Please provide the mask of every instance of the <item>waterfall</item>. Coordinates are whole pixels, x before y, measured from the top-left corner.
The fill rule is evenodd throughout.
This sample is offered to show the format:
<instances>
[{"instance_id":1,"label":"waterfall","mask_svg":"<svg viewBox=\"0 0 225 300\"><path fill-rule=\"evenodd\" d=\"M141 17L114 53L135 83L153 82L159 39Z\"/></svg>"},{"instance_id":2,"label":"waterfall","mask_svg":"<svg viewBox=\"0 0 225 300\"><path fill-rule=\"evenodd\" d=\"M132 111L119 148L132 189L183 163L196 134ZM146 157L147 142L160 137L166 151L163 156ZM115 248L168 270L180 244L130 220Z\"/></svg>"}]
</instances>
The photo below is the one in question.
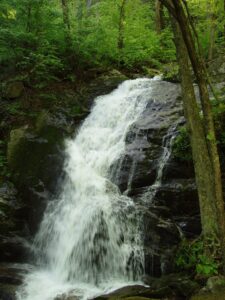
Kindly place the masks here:
<instances>
[{"instance_id":1,"label":"waterfall","mask_svg":"<svg viewBox=\"0 0 225 300\"><path fill-rule=\"evenodd\" d=\"M61 192L58 199L49 203L33 245L36 255L36 265L29 273L25 279L24 284L17 293L17 299L22 300L50 300L63 293L73 293L81 299L86 299L96 294L140 280L143 270L144 261L143 246L139 225L138 214L136 214L133 200L127 196L121 194L117 186L112 183L112 164L125 154L125 139L130 127L141 115L145 109L151 90L151 79L138 79L126 81L110 94L96 98L91 112L82 125L74 139L66 141L66 159L64 168L66 176L61 188Z\"/></svg>"},{"instance_id":2,"label":"waterfall","mask_svg":"<svg viewBox=\"0 0 225 300\"><path fill-rule=\"evenodd\" d=\"M175 123L170 126L168 130L166 135L163 137L162 146L163 150L161 155L159 159L158 160L158 167L155 182L148 188L147 192L142 195L142 200L145 202L151 203L153 201L157 191L162 184L163 174L164 169L171 156L172 152L172 149L173 141L177 134L177 128L182 122L184 117L180 117Z\"/></svg>"}]
</instances>

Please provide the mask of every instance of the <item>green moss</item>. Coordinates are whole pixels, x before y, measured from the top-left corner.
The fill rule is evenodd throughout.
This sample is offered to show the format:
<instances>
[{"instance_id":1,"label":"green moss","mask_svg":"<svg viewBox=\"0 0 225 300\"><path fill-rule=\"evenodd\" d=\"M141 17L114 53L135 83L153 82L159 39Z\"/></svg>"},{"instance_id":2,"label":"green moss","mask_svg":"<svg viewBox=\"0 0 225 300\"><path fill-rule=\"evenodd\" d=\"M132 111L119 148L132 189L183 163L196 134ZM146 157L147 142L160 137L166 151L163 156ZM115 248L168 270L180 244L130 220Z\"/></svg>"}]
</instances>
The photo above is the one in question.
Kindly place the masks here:
<instances>
[{"instance_id":1,"label":"green moss","mask_svg":"<svg viewBox=\"0 0 225 300\"><path fill-rule=\"evenodd\" d=\"M139 296L135 297L128 297L123 299L130 300L148 300L146 299L151 300L155 300L152 298L138 297Z\"/></svg>"},{"instance_id":2,"label":"green moss","mask_svg":"<svg viewBox=\"0 0 225 300\"><path fill-rule=\"evenodd\" d=\"M211 292L205 293L203 293L199 295L196 295L191 298L191 300L225 300L225 291L219 291L221 292L213 293L209 293Z\"/></svg>"},{"instance_id":3,"label":"green moss","mask_svg":"<svg viewBox=\"0 0 225 300\"><path fill-rule=\"evenodd\" d=\"M17 155L20 150L21 144L23 144L25 132L26 132L26 127L20 127L22 128L15 129L10 132L10 139L8 143L7 154L7 159L10 166L13 167L16 163L17 165Z\"/></svg>"},{"instance_id":4,"label":"green moss","mask_svg":"<svg viewBox=\"0 0 225 300\"><path fill-rule=\"evenodd\" d=\"M7 154L9 165L15 182L20 185L27 184L36 184L39 180L40 176L43 179L48 180L48 171L46 170L46 166L48 162L49 155L53 155L57 151L57 147L63 145L63 135L61 131L56 127L42 123L40 119L39 124L38 131L32 131L28 128L24 127L17 129L11 131Z\"/></svg>"}]
</instances>

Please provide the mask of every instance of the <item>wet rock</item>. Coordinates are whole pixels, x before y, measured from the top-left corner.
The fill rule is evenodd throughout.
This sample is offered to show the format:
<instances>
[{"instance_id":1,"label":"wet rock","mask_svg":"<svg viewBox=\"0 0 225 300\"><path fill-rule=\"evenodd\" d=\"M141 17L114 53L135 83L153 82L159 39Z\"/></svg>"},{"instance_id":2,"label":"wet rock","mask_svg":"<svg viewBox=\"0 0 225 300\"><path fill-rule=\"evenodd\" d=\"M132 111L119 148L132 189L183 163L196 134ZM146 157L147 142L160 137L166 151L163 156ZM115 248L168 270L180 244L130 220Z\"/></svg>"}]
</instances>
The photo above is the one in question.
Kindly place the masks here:
<instances>
[{"instance_id":1,"label":"wet rock","mask_svg":"<svg viewBox=\"0 0 225 300\"><path fill-rule=\"evenodd\" d=\"M119 84L128 79L126 76L119 71L115 69L108 72L103 73L89 84L86 91L82 97L88 107L90 107L96 97L108 94L109 93L115 89Z\"/></svg>"},{"instance_id":2,"label":"wet rock","mask_svg":"<svg viewBox=\"0 0 225 300\"><path fill-rule=\"evenodd\" d=\"M181 179L187 179L194 178L195 176L194 171L194 167L192 162L186 162L176 159L172 154L171 157L164 167L163 182L172 181L170 180L176 179L174 180Z\"/></svg>"},{"instance_id":3,"label":"wet rock","mask_svg":"<svg viewBox=\"0 0 225 300\"><path fill-rule=\"evenodd\" d=\"M167 82L155 81L149 95L144 96L149 97L147 106L142 116L133 125L126 137L126 153L122 160L116 163L113 167L118 171L118 176L113 176L121 191L126 193L134 199L137 204L144 202L144 206L140 214L143 221L143 236L145 252L145 273L157 276L161 276L161 274L167 274L173 270L173 259L176 247L180 240L180 236L179 229L173 219L173 210L169 201L158 200L159 191L149 190L149 187L155 183L159 175L158 171L162 162L165 151L166 143L169 143L172 136L176 131L176 125L181 124L185 121L182 116L183 112L181 102L179 85L173 84Z\"/></svg>"},{"instance_id":4,"label":"wet rock","mask_svg":"<svg viewBox=\"0 0 225 300\"><path fill-rule=\"evenodd\" d=\"M79 300L80 298L76 296L64 294L62 295L60 295L53 299L56 300Z\"/></svg>"},{"instance_id":5,"label":"wet rock","mask_svg":"<svg viewBox=\"0 0 225 300\"><path fill-rule=\"evenodd\" d=\"M18 269L16 265L11 265L3 264L1 265L0 266L0 283L2 284L15 285L17 286L22 284L23 275L22 274L20 269Z\"/></svg>"},{"instance_id":6,"label":"wet rock","mask_svg":"<svg viewBox=\"0 0 225 300\"><path fill-rule=\"evenodd\" d=\"M128 183L131 182L131 186L129 188L129 195L135 195L139 194L138 189L149 186L155 182L157 171L164 148L163 147L163 139L169 128L176 122L183 122L182 115L182 108L180 96L180 89L178 85L166 82L154 81L152 89L146 97L149 97L147 106L141 118L131 127L126 139L126 151L125 155L120 162L116 162L112 168L119 169L118 176L116 176L116 184L118 184L122 192L128 189Z\"/></svg>"},{"instance_id":7,"label":"wet rock","mask_svg":"<svg viewBox=\"0 0 225 300\"><path fill-rule=\"evenodd\" d=\"M143 233L144 231L144 242L145 252L144 250L145 258L145 270L146 274L153 276L159 277L163 274L167 274L172 272L174 267L174 257L176 246L180 240L180 233L175 223L170 219L164 219L156 215L151 212L146 212L144 216L143 225L144 223Z\"/></svg>"},{"instance_id":8,"label":"wet rock","mask_svg":"<svg viewBox=\"0 0 225 300\"><path fill-rule=\"evenodd\" d=\"M1 265L0 266L0 299L3 300L15 300L16 298L16 292L18 288L22 283L23 275L27 272L25 268L16 264L3 264Z\"/></svg>"},{"instance_id":9,"label":"wet rock","mask_svg":"<svg viewBox=\"0 0 225 300\"><path fill-rule=\"evenodd\" d=\"M156 290L154 290L148 287L146 287L139 285L134 285L130 286L126 286L117 290L114 291L108 294L103 295L93 299L96 299L94 300L113 299L125 299L130 297L134 298L134 297L153 298L155 297L159 299L166 295L168 296L171 295L172 291L168 288L164 288Z\"/></svg>"},{"instance_id":10,"label":"wet rock","mask_svg":"<svg viewBox=\"0 0 225 300\"><path fill-rule=\"evenodd\" d=\"M179 162L172 154L172 139L177 133L178 126L185 124L180 94L180 89L179 85L167 82L155 81L150 92L147 106L143 114L131 127L126 137L126 152L123 158L112 166L111 170L116 183L122 192L124 192L134 199L135 203L144 207L140 212L140 218L143 222L143 235L145 258L145 272L150 275L159 276L173 272L174 268L174 263L173 259L180 240L181 233L187 237L196 237L201 231L197 190L194 179L193 163ZM161 175L159 171L161 167Z\"/></svg>"},{"instance_id":11,"label":"wet rock","mask_svg":"<svg viewBox=\"0 0 225 300\"><path fill-rule=\"evenodd\" d=\"M0 299L3 300L16 300L16 299L15 291L12 290L14 289L10 287L6 288L9 290L7 291L5 291L6 287L4 285L2 288L0 284ZM5 290L2 290L3 289Z\"/></svg>"},{"instance_id":12,"label":"wet rock","mask_svg":"<svg viewBox=\"0 0 225 300\"><path fill-rule=\"evenodd\" d=\"M194 281L191 280L187 275L181 274L170 274L157 279L150 277L145 279L145 283L149 285L153 290L157 290L165 287L169 287L177 297L181 297L181 299L185 299L188 298L195 293L200 289L199 285Z\"/></svg>"},{"instance_id":13,"label":"wet rock","mask_svg":"<svg viewBox=\"0 0 225 300\"><path fill-rule=\"evenodd\" d=\"M180 181L178 177L177 180L173 180L169 183L163 184L158 189L155 196L154 202L158 205L160 204L169 208L173 216L184 216L186 215L191 216L195 215L199 213L199 208L197 191L195 183L192 179L188 180L181 180Z\"/></svg>"},{"instance_id":14,"label":"wet rock","mask_svg":"<svg viewBox=\"0 0 225 300\"><path fill-rule=\"evenodd\" d=\"M216 292L220 290L224 290L225 292L225 277L223 276L215 276L211 277L207 280L206 287L208 290L212 292Z\"/></svg>"},{"instance_id":15,"label":"wet rock","mask_svg":"<svg viewBox=\"0 0 225 300\"><path fill-rule=\"evenodd\" d=\"M3 262L25 262L28 256L28 250L25 245L24 242L21 237L15 236L14 237L10 231L8 236L0 236L0 261Z\"/></svg>"},{"instance_id":16,"label":"wet rock","mask_svg":"<svg viewBox=\"0 0 225 300\"><path fill-rule=\"evenodd\" d=\"M170 274L170 275L162 277L158 279L154 278L149 278L146 280L146 284L149 285L148 287L139 285L127 286L105 295L95 298L96 300L107 299L140 299L144 298L151 299L186 299L194 293L199 290L199 285L188 278L188 277L181 274Z\"/></svg>"}]
</instances>

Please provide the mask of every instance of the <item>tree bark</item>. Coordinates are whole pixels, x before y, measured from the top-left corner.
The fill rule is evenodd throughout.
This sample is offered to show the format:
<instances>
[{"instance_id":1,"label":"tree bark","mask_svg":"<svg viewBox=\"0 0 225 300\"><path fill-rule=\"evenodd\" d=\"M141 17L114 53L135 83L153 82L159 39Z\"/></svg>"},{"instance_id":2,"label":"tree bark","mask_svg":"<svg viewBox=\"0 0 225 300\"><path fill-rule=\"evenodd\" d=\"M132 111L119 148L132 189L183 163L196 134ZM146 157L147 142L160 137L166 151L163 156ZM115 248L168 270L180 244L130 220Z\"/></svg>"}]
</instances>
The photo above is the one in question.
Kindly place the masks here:
<instances>
[{"instance_id":1,"label":"tree bark","mask_svg":"<svg viewBox=\"0 0 225 300\"><path fill-rule=\"evenodd\" d=\"M118 37L118 49L121 50L124 48L124 36L125 20L125 7L127 0L122 0L121 7L120 5L119 12L119 20Z\"/></svg>"},{"instance_id":2,"label":"tree bark","mask_svg":"<svg viewBox=\"0 0 225 300\"><path fill-rule=\"evenodd\" d=\"M223 8L223 16L225 20L225 0L224 1L223 5L224 3ZM224 25L224 41L225 39L225 23Z\"/></svg>"},{"instance_id":3,"label":"tree bark","mask_svg":"<svg viewBox=\"0 0 225 300\"><path fill-rule=\"evenodd\" d=\"M71 27L70 23L69 12L68 1L66 0L61 0L63 15L63 19L64 25L67 31L70 32Z\"/></svg>"},{"instance_id":4,"label":"tree bark","mask_svg":"<svg viewBox=\"0 0 225 300\"><path fill-rule=\"evenodd\" d=\"M216 36L216 23L217 19L216 10L216 3L214 3L210 5L212 6L210 8L209 6L210 15L209 13L210 29L210 36L209 45L208 56L208 60L212 60L213 58L215 44Z\"/></svg>"},{"instance_id":5,"label":"tree bark","mask_svg":"<svg viewBox=\"0 0 225 300\"><path fill-rule=\"evenodd\" d=\"M212 167L207 147L207 143L205 138L203 125L200 116L200 112L198 107L192 82L192 76L190 70L188 54L179 27L174 19L172 19L173 29L177 54L181 79L182 91L182 96L185 115L187 123L187 127L189 132L194 163L198 192L201 214L201 220L203 233L204 237L212 239L218 239L218 233L219 231L217 221L217 217L214 196L214 185L213 180Z\"/></svg>"},{"instance_id":6,"label":"tree bark","mask_svg":"<svg viewBox=\"0 0 225 300\"><path fill-rule=\"evenodd\" d=\"M27 22L26 29L29 34L32 30L31 31L32 23L31 19L32 9L32 5L29 1L27 4Z\"/></svg>"},{"instance_id":7,"label":"tree bark","mask_svg":"<svg viewBox=\"0 0 225 300\"><path fill-rule=\"evenodd\" d=\"M155 6L156 16L156 30L157 34L160 34L163 28L164 28L163 19L163 6L161 2L159 1L161 0L156 0Z\"/></svg>"},{"instance_id":8,"label":"tree bark","mask_svg":"<svg viewBox=\"0 0 225 300\"><path fill-rule=\"evenodd\" d=\"M206 71L205 73L204 63L196 48L189 21L184 11L183 6L184 0L160 0L168 9L171 14L176 20L178 24L193 68L197 81L199 87L201 103L202 104L204 128L204 134L207 147L207 158L209 156L211 168L205 168L205 171L211 179L213 188L213 199L210 194L206 196L215 204L216 217L213 221L216 225L218 227L219 235L220 248L223 261L223 266L225 269L225 229L224 206L222 189L221 174L220 164L215 133L214 124L208 90ZM202 179L197 177L197 181ZM201 176L196 174L196 177ZM206 233L204 238L207 238ZM202 218L206 218L203 215ZM211 169L211 174L209 173ZM211 218L208 222L212 220Z\"/></svg>"},{"instance_id":9,"label":"tree bark","mask_svg":"<svg viewBox=\"0 0 225 300\"><path fill-rule=\"evenodd\" d=\"M69 11L68 0L61 0L62 11L63 15L63 21L64 25L65 39L66 45L68 52L70 52L72 45L71 28L69 13Z\"/></svg>"}]
</instances>

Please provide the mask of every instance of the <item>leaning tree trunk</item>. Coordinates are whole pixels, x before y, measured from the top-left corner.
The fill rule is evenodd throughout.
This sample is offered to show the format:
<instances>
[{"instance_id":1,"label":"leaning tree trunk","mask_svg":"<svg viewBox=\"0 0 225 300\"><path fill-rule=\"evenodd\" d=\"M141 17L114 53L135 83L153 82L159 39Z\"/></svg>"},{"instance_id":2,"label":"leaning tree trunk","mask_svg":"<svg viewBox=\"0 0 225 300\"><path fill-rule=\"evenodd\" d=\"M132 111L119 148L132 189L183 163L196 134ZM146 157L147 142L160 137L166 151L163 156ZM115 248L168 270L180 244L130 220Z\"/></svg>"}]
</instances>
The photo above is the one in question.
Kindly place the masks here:
<instances>
[{"instance_id":1,"label":"leaning tree trunk","mask_svg":"<svg viewBox=\"0 0 225 300\"><path fill-rule=\"evenodd\" d=\"M124 36L125 14L125 9L126 1L128 0L122 0L122 1L119 11L120 9L119 14L119 20L118 37L118 49L120 49L120 50L124 48Z\"/></svg>"},{"instance_id":2,"label":"leaning tree trunk","mask_svg":"<svg viewBox=\"0 0 225 300\"><path fill-rule=\"evenodd\" d=\"M204 131L205 139L207 143L207 149L210 160L212 174L208 174L209 178L213 174L212 179L214 190L214 196L213 201L215 202L215 206L217 218L213 220L217 224L219 231L219 238L220 246L223 262L223 266L225 269L225 229L224 206L222 188L221 173L219 157L217 147L217 143L215 133L214 124L208 90L207 82L207 78L204 66L204 63L196 48L189 21L187 17L183 8L183 4L185 0L160 0L168 9L172 16L176 19L188 52L189 57L196 77L199 88L202 107L203 113ZM207 173L209 171L206 169ZM210 198L210 194L208 197Z\"/></svg>"},{"instance_id":3,"label":"leaning tree trunk","mask_svg":"<svg viewBox=\"0 0 225 300\"><path fill-rule=\"evenodd\" d=\"M189 64L189 60L187 50L179 27L174 19L172 19L173 30L175 39L175 43L181 79L182 91L182 96L185 115L190 138L195 170L197 187L198 187L198 193L200 206L203 235L206 239L218 240L218 234L219 230L217 222L216 208L214 198L214 184L212 167L205 137L203 125L200 116L200 112L198 107L192 82L192 77Z\"/></svg>"}]
</instances>

